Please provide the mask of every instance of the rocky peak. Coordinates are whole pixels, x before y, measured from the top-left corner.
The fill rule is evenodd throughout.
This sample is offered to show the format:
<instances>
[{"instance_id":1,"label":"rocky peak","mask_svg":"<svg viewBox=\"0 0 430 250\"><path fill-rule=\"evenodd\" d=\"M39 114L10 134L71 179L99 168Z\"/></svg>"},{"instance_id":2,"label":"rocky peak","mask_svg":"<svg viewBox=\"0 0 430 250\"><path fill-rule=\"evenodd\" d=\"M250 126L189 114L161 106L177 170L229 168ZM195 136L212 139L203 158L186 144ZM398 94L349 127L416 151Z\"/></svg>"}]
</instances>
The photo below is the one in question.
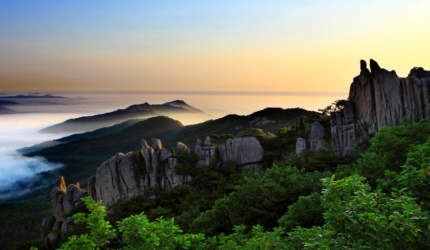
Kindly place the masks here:
<instances>
[{"instance_id":1,"label":"rocky peak","mask_svg":"<svg viewBox=\"0 0 430 250\"><path fill-rule=\"evenodd\" d=\"M370 73L366 66L366 61L360 60L360 74L354 78L351 84L348 101L345 105L343 110L331 113L330 118L332 145L333 149L341 156L351 154L354 146L363 142L365 136L377 132L382 126L391 126L400 125L402 117L406 117L412 121L417 121L423 117L430 117L430 111L428 85L430 84L430 72L420 68L413 68L407 78L399 78L395 71L388 71L380 67L376 60L370 59Z\"/></svg>"},{"instance_id":2,"label":"rocky peak","mask_svg":"<svg viewBox=\"0 0 430 250\"><path fill-rule=\"evenodd\" d=\"M372 73L375 74L379 73L379 72L381 69L378 63L372 59L370 59L370 68ZM365 60L360 60L363 61Z\"/></svg>"},{"instance_id":3,"label":"rocky peak","mask_svg":"<svg viewBox=\"0 0 430 250\"><path fill-rule=\"evenodd\" d=\"M75 184L69 184L66 189L66 184L63 176L59 177L53 184L53 188L51 191L51 200L54 216L58 220L63 219L74 210L74 209L79 203L81 198L87 194L80 188L79 183Z\"/></svg>"},{"instance_id":4,"label":"rocky peak","mask_svg":"<svg viewBox=\"0 0 430 250\"><path fill-rule=\"evenodd\" d=\"M179 100L175 100L170 102L165 103L165 104L172 105L188 105L185 101L181 100L177 99Z\"/></svg>"},{"instance_id":5,"label":"rocky peak","mask_svg":"<svg viewBox=\"0 0 430 250\"><path fill-rule=\"evenodd\" d=\"M411 69L409 74L408 77L412 77L413 75L413 77L422 78L430 77L430 71L427 71L425 70L421 67L415 67Z\"/></svg>"}]
</instances>

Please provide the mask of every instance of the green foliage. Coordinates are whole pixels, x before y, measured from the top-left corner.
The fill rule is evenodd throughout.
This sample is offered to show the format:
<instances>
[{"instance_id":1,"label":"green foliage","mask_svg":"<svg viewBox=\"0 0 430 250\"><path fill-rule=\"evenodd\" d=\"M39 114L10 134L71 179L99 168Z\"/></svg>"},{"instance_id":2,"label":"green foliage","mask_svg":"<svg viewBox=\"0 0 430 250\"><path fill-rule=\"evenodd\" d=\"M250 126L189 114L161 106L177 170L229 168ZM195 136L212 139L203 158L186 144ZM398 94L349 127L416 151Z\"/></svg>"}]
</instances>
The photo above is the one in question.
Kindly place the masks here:
<instances>
[{"instance_id":1,"label":"green foliage","mask_svg":"<svg viewBox=\"0 0 430 250\"><path fill-rule=\"evenodd\" d=\"M177 174L186 175L190 175L190 176L194 175L197 170L196 165L196 164L199 159L199 158L196 154L190 153L182 153L184 154L176 155L176 157L178 160L178 166L176 166L175 170Z\"/></svg>"},{"instance_id":2,"label":"green foliage","mask_svg":"<svg viewBox=\"0 0 430 250\"><path fill-rule=\"evenodd\" d=\"M323 109L318 109L322 116L326 116L330 115L331 112L337 112L343 109L345 104L349 101L346 99L340 99L338 100L337 100L330 105L326 107Z\"/></svg>"},{"instance_id":3,"label":"green foliage","mask_svg":"<svg viewBox=\"0 0 430 250\"><path fill-rule=\"evenodd\" d=\"M249 250L262 249L272 250L279 249L285 249L285 246L283 236L283 230L280 228L276 228L271 232L265 232L262 226L259 225L253 226L249 235L244 235L245 226L241 225L239 226L235 226L233 233L227 236L223 234L217 237L216 249Z\"/></svg>"},{"instance_id":4,"label":"green foliage","mask_svg":"<svg viewBox=\"0 0 430 250\"><path fill-rule=\"evenodd\" d=\"M273 228L277 225L277 221L285 212L288 206L296 202L300 196L305 195L320 191L322 187L319 180L324 177L332 175L329 172L323 173L318 172L308 173L293 167L280 167L275 165L263 174L254 172L245 177L245 182L241 185L235 187L235 191L217 201L211 210L205 212L195 219L191 225L192 232L203 232L209 235L215 235L224 232L231 232L233 225L244 224L249 231L254 224L259 224L268 229Z\"/></svg>"},{"instance_id":5,"label":"green foliage","mask_svg":"<svg viewBox=\"0 0 430 250\"><path fill-rule=\"evenodd\" d=\"M154 222L150 223L144 214L139 214L127 218L118 223L119 230L122 234L123 243L126 245L125 249L200 249L204 249L205 245L205 237L201 234L181 234L182 230L178 226L174 224L174 219L166 220L161 217Z\"/></svg>"},{"instance_id":6,"label":"green foliage","mask_svg":"<svg viewBox=\"0 0 430 250\"><path fill-rule=\"evenodd\" d=\"M366 152L361 154L355 167L359 173L367 178L372 187L376 187L376 180L384 178L384 173L386 169L397 173L401 171L401 166L405 163L408 152L416 145L424 143L430 135L430 123L427 119L423 119L416 123L413 123L403 118L403 123L401 126L381 128L379 132L370 140L370 147Z\"/></svg>"},{"instance_id":7,"label":"green foliage","mask_svg":"<svg viewBox=\"0 0 430 250\"><path fill-rule=\"evenodd\" d=\"M297 202L288 207L288 211L278 220L279 226L283 227L287 233L298 226L303 227L322 226L324 223L323 215L322 215L324 211L320 199L321 195L318 193L313 193L307 196L300 196Z\"/></svg>"},{"instance_id":8,"label":"green foliage","mask_svg":"<svg viewBox=\"0 0 430 250\"><path fill-rule=\"evenodd\" d=\"M242 137L255 137L257 138L259 142L263 142L267 137L267 133L266 135L262 130L262 129L250 127L251 128L248 128L239 135Z\"/></svg>"},{"instance_id":9,"label":"green foliage","mask_svg":"<svg viewBox=\"0 0 430 250\"><path fill-rule=\"evenodd\" d=\"M92 198L88 196L81 199L85 204L87 208L90 212L89 214L82 213L78 213L73 215L74 223L85 223L89 234L80 235L79 237L75 236L75 235L69 238L69 241L62 245L61 248L65 250L68 249L72 250L85 249L99 249L105 246L110 240L116 236L115 231L112 227L108 221L105 221L106 213L106 207L102 206L100 201L96 203L91 199Z\"/></svg>"},{"instance_id":10,"label":"green foliage","mask_svg":"<svg viewBox=\"0 0 430 250\"><path fill-rule=\"evenodd\" d=\"M297 126L287 126L289 127L278 126L278 130L275 134L271 134L271 136L268 136L265 140L261 141L262 146L265 150L264 163L263 163L265 167L271 167L275 159L283 159L283 156L289 153L295 152L295 147L296 141L298 137L298 133Z\"/></svg>"},{"instance_id":11,"label":"green foliage","mask_svg":"<svg viewBox=\"0 0 430 250\"><path fill-rule=\"evenodd\" d=\"M106 248L121 247L127 249L430 249L428 211L430 207L430 164L430 123L425 119L416 124L405 121L401 126L381 129L370 142L370 149L362 154L354 165L341 165L342 160L329 151L310 152L305 151L300 155L292 155L281 161L285 154L293 152L299 129L299 115L290 127L279 126L277 131L261 138L267 159L265 172L251 171L244 173L234 164L227 167L207 166L195 167L197 157L187 154L177 155L180 165L177 173L193 176L187 185L177 186L169 193L156 188L148 188L143 195L120 201L111 207L108 219L118 232L116 242L114 230L104 219L103 210L92 215L77 215L76 220L87 224L94 221L93 226L88 228L78 236L73 236L62 247L67 249ZM236 126L235 117L228 117L218 126ZM310 119L303 119L305 134L308 127ZM229 138L222 133L216 132L220 140ZM92 202L94 212L101 204ZM337 177L327 178L335 169ZM370 183L364 183L364 176ZM270 167L275 159L277 164ZM259 131L250 129L253 134ZM322 184L320 178L326 178ZM118 242L123 245L114 245ZM89 220L94 217L99 219Z\"/></svg>"},{"instance_id":12,"label":"green foliage","mask_svg":"<svg viewBox=\"0 0 430 250\"><path fill-rule=\"evenodd\" d=\"M182 234L182 230L178 226L174 224L174 219L166 220L161 217L151 223L144 214L139 214L124 219L117 223L119 232L122 233L122 242L125 249L206 249L206 243L204 235L200 234ZM106 207L102 206L100 201L96 203L88 197L81 198L90 212L89 214L78 213L73 216L76 223L84 223L90 234L83 234L78 236L74 235L69 238L67 242L62 245L61 249L79 250L82 249L100 249L108 246L110 240L116 236L115 231L108 222L104 220L106 213Z\"/></svg>"},{"instance_id":13,"label":"green foliage","mask_svg":"<svg viewBox=\"0 0 430 250\"><path fill-rule=\"evenodd\" d=\"M224 144L228 139L232 139L235 138L235 135L231 134L212 134L210 137L212 141L218 142L216 143L219 145Z\"/></svg>"},{"instance_id":14,"label":"green foliage","mask_svg":"<svg viewBox=\"0 0 430 250\"><path fill-rule=\"evenodd\" d=\"M385 173L386 178L378 180L378 187L388 192L392 190L397 191L403 188L407 194L418 199L420 203L426 210L430 210L430 188L430 138L423 144L417 145L411 148L407 155L406 163L401 167L402 171L399 173L387 170Z\"/></svg>"},{"instance_id":15,"label":"green foliage","mask_svg":"<svg viewBox=\"0 0 430 250\"><path fill-rule=\"evenodd\" d=\"M372 249L425 249L429 247L427 239L429 231L428 226L428 213L422 210L416 203L414 199L400 192L389 196L378 190L371 192L370 186L363 182L365 178L355 175L335 182L334 177L324 179L325 188L321 200L325 211L323 215L326 222L323 227L317 227L310 229L297 228L291 235L291 243L301 239L306 249L334 249L349 248Z\"/></svg>"},{"instance_id":16,"label":"green foliage","mask_svg":"<svg viewBox=\"0 0 430 250\"><path fill-rule=\"evenodd\" d=\"M224 168L220 168L213 166L206 166L196 167L195 163L187 164L183 161L180 166L180 173L190 175L192 180L186 185L175 186L171 192L167 192L157 188L148 188L143 195L136 196L126 200L120 200L111 206L108 220L115 225L115 222L125 218L133 214L137 214L144 212L150 221L152 221L161 216L169 218L175 217L177 223L184 231L188 230L192 220L196 218L202 212L212 208L215 201L230 193L234 190L234 186L240 184L243 178L240 168L231 162Z\"/></svg>"},{"instance_id":17,"label":"green foliage","mask_svg":"<svg viewBox=\"0 0 430 250\"><path fill-rule=\"evenodd\" d=\"M333 171L337 169L338 164L342 163L342 159L336 155L333 151L323 148L315 152L313 152L308 150L304 150L298 154L293 154L288 156L285 160L286 164L296 167L300 169L304 169L307 171Z\"/></svg>"},{"instance_id":18,"label":"green foliage","mask_svg":"<svg viewBox=\"0 0 430 250\"><path fill-rule=\"evenodd\" d=\"M12 203L0 203L0 220L2 224L2 227L0 231L0 249L28 249L31 245L35 246L36 244L41 250L44 244L42 237L46 236L47 232L41 228L42 218L46 217L48 218L52 217L52 205L49 203L17 202ZM26 243L31 240L32 242Z\"/></svg>"}]
</instances>

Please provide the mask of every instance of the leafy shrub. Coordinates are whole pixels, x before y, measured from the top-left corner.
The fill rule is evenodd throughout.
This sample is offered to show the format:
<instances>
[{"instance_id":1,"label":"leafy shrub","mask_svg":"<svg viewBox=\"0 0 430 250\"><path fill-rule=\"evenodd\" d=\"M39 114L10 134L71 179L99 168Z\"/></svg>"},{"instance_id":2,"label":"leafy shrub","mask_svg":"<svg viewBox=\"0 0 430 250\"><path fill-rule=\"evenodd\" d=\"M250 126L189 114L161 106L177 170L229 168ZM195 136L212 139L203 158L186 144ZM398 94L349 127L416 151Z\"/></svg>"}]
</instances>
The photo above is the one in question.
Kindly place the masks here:
<instances>
[{"instance_id":1,"label":"leafy shrub","mask_svg":"<svg viewBox=\"0 0 430 250\"><path fill-rule=\"evenodd\" d=\"M394 127L383 127L370 141L370 147L366 152L361 154L357 162L354 166L361 175L367 178L372 187L376 187L377 179L381 179L384 178L385 169L399 173L402 170L401 167L405 163L408 152L416 145L424 143L430 135L430 122L426 119L421 119L418 123L413 123L405 119L402 120L402 125Z\"/></svg>"},{"instance_id":2,"label":"leafy shrub","mask_svg":"<svg viewBox=\"0 0 430 250\"><path fill-rule=\"evenodd\" d=\"M279 226L284 228L287 233L298 226L303 227L321 226L324 224L323 213L323 209L320 198L322 196L318 193L313 193L307 196L300 196L297 202L288 207L288 211L278 220Z\"/></svg>"},{"instance_id":3,"label":"leafy shrub","mask_svg":"<svg viewBox=\"0 0 430 250\"><path fill-rule=\"evenodd\" d=\"M294 166L300 169L304 169L309 172L316 171L332 171L336 170L337 166L342 163L342 159L339 157L332 151L326 148L321 148L319 151L313 152L308 150L304 150L298 154L293 154L288 156L285 160L287 165Z\"/></svg>"},{"instance_id":4,"label":"leafy shrub","mask_svg":"<svg viewBox=\"0 0 430 250\"><path fill-rule=\"evenodd\" d=\"M325 179L323 195L321 199L325 211L323 215L326 223L321 227L316 227L309 229L298 228L291 233L290 242L297 244L302 242L305 249L348 249L352 248L369 249L428 249L430 245L428 241L428 213L422 210L416 203L414 199L400 192L394 193L391 197L378 190L371 192L371 188L368 184L363 182L364 178L358 175L354 175L335 182L334 177Z\"/></svg>"},{"instance_id":5,"label":"leafy shrub","mask_svg":"<svg viewBox=\"0 0 430 250\"><path fill-rule=\"evenodd\" d=\"M297 201L300 196L305 196L315 192L319 192L322 187L320 179L331 175L331 172L318 172L308 173L293 167L280 167L275 165L271 168L266 170L265 174L252 173L245 177L245 182L241 185L236 187L234 192L216 201L212 209L203 213L192 222L191 226L192 232L203 232L209 235L214 235L223 232L232 232L232 225L245 225L248 231L254 224L259 224L267 229L274 228L277 224L277 220L284 214L288 207Z\"/></svg>"}]
</instances>

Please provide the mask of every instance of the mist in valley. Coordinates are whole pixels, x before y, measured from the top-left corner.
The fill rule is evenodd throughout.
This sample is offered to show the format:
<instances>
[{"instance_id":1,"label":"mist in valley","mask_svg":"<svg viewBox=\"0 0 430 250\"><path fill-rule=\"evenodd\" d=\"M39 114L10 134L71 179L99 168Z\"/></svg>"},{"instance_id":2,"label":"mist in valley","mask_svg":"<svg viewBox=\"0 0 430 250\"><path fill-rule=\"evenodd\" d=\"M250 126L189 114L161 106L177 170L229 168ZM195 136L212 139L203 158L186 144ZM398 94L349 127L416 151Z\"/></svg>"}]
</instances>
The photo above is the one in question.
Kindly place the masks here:
<instances>
[{"instance_id":1,"label":"mist in valley","mask_svg":"<svg viewBox=\"0 0 430 250\"><path fill-rule=\"evenodd\" d=\"M16 114L0 115L0 199L10 198L17 195L22 195L29 191L26 187L38 188L26 182L36 182L35 175L46 171L50 171L61 167L63 165L56 163L52 163L41 157L26 157L17 151L18 149L54 139L66 135L39 134L37 131L50 124L59 122L71 116L81 115L82 114L70 113L61 114L55 113L32 113L28 114Z\"/></svg>"}]
</instances>

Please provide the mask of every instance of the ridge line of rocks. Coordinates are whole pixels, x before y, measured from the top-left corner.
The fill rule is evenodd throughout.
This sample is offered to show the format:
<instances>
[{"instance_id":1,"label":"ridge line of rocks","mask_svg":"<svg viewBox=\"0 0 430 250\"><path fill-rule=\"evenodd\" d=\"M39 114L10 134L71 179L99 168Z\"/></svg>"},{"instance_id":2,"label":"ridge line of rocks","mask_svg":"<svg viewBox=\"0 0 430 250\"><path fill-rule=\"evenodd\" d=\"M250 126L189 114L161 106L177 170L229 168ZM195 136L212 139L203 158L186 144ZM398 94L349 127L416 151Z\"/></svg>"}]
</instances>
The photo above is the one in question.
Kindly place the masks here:
<instances>
[{"instance_id":1,"label":"ridge line of rocks","mask_svg":"<svg viewBox=\"0 0 430 250\"><path fill-rule=\"evenodd\" d=\"M121 199L126 199L144 193L146 188L157 186L166 191L171 191L175 186L185 184L191 180L191 176L177 174L175 170L178 165L178 159L173 154L162 147L161 140L154 138L149 145L144 138L141 142L141 150L137 152L118 153L100 165L95 174L88 179L88 192L82 190L78 184L69 184L66 188L66 182L62 176L53 183L54 187L51 192L51 197L54 219L44 218L42 225L44 230L51 231L46 238L52 246L56 246L60 239L64 239L73 228L73 220L70 216L74 209L81 204L80 198L88 195L96 201L102 201L102 205L109 206ZM242 137L228 140L225 144L218 146L212 145L209 135L203 142L197 139L194 151L188 148L184 143L178 142L175 147L176 154L192 153L198 156L196 167L206 165L215 164L219 167L226 167L229 161L233 161L239 166L245 166L251 164L258 164L263 159L264 151L258 140L254 137Z\"/></svg>"}]
</instances>

